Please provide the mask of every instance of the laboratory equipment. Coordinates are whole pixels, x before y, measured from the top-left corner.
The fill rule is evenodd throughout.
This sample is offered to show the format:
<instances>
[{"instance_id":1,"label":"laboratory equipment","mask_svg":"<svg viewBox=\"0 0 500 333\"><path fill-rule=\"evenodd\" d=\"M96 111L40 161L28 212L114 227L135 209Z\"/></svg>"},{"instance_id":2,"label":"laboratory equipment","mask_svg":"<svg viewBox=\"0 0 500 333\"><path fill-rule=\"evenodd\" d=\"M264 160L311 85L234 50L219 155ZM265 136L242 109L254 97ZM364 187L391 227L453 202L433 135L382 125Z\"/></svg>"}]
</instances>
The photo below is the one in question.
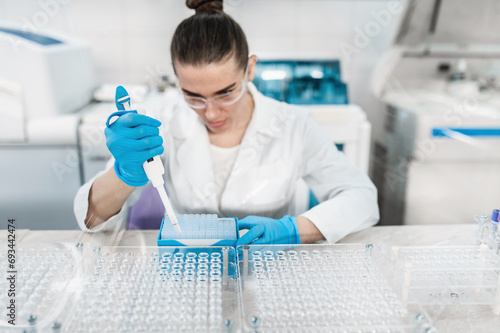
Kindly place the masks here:
<instances>
[{"instance_id":1,"label":"laboratory equipment","mask_svg":"<svg viewBox=\"0 0 500 333\"><path fill-rule=\"evenodd\" d=\"M181 214L177 215L177 219L183 227L183 231L180 235L172 225L166 213L161 225L157 243L158 246L176 246L180 245L199 246L234 246L239 238L239 232L238 219L234 218L218 218L216 214Z\"/></svg>"},{"instance_id":2,"label":"laboratory equipment","mask_svg":"<svg viewBox=\"0 0 500 333\"><path fill-rule=\"evenodd\" d=\"M489 248L485 243L477 246L455 246L403 247L393 246L391 250L391 258L397 279L403 282L402 294L408 294L408 304L420 304L427 312L432 312L431 319L436 329L446 331L452 327L465 332L497 332L500 324L500 256Z\"/></svg>"},{"instance_id":3,"label":"laboratory equipment","mask_svg":"<svg viewBox=\"0 0 500 333\"><path fill-rule=\"evenodd\" d=\"M236 332L240 330L240 303L237 280L237 266L234 247L211 247L205 248L185 247L96 247L91 249L85 244L33 243L18 243L17 282L17 317L16 326L7 328L9 332L95 332L129 332L133 331L160 332ZM6 246L0 248L0 257L4 263L7 257ZM2 279L0 285L6 290L8 280ZM5 292L0 297L7 304L8 298ZM6 324L2 315L1 324ZM4 331L5 325L0 330Z\"/></svg>"},{"instance_id":4,"label":"laboratory equipment","mask_svg":"<svg viewBox=\"0 0 500 333\"><path fill-rule=\"evenodd\" d=\"M114 100L116 88L114 85L113 90L112 103L108 101L97 103L93 103L84 108L81 113L81 121L78 127L79 149L79 153L81 157L81 162L82 182L87 182L100 171L104 170L108 161L112 156L107 147L104 132L106 121L110 114L116 110ZM153 114L160 114L165 111L166 106L171 99L170 96L173 91L177 95L176 89L169 89L167 93L163 94L153 90L142 93L143 87L125 85L125 89L132 92L131 99L140 109L146 109ZM103 96L107 101L110 97ZM137 91L141 91L141 93L133 93Z\"/></svg>"},{"instance_id":5,"label":"laboratory equipment","mask_svg":"<svg viewBox=\"0 0 500 333\"><path fill-rule=\"evenodd\" d=\"M307 105L319 105L348 104L347 84L341 81L341 77L340 60L269 60L265 60L259 60L253 82L259 91L265 95L274 99L286 102L290 104Z\"/></svg>"},{"instance_id":6,"label":"laboratory equipment","mask_svg":"<svg viewBox=\"0 0 500 333\"><path fill-rule=\"evenodd\" d=\"M340 151L343 151L350 162L364 171L368 173L371 124L367 121L366 114L358 105L348 104L348 93L347 84L342 81L341 77L340 60L325 60L269 59L259 60L253 82L258 90L266 96L292 104L302 105L310 110L311 114L327 133Z\"/></svg>"},{"instance_id":7,"label":"laboratory equipment","mask_svg":"<svg viewBox=\"0 0 500 333\"><path fill-rule=\"evenodd\" d=\"M495 251L497 251L496 241L497 233L498 233L499 213L500 212L498 209L494 209L491 216L491 220L489 238L489 247Z\"/></svg>"},{"instance_id":8,"label":"laboratory equipment","mask_svg":"<svg viewBox=\"0 0 500 333\"><path fill-rule=\"evenodd\" d=\"M0 55L0 106L10 111L2 115L3 119L0 125L0 143L26 143L32 140L31 130L36 130L36 118L42 118L53 117L58 115L72 113L90 102L93 90L96 86L95 72L90 57L90 49L87 43L77 39L41 32L29 32L17 26L1 23L0 28L0 47L3 51ZM50 130L45 128L45 135L50 135Z\"/></svg>"},{"instance_id":9,"label":"laboratory equipment","mask_svg":"<svg viewBox=\"0 0 500 333\"><path fill-rule=\"evenodd\" d=\"M237 332L239 325L239 306L234 248L222 247L200 248L187 247L183 248L167 247L103 247L93 249L91 259L88 265L90 274L87 275L79 294L61 320L63 332L113 331L118 332L140 331L155 332L229 332L233 329ZM233 325L228 329L229 324Z\"/></svg>"},{"instance_id":10,"label":"laboratory equipment","mask_svg":"<svg viewBox=\"0 0 500 333\"><path fill-rule=\"evenodd\" d=\"M444 0L440 1L408 1L393 45L386 54L373 75L373 91L380 100L380 113L384 123L375 127L372 178L378 189L381 224L438 224L469 223L471 217L478 211L487 211L496 205L500 192L500 154L500 91L494 81L500 74L500 65L499 35L490 33L500 28L498 17L500 3L493 1Z\"/></svg>"},{"instance_id":11,"label":"laboratory equipment","mask_svg":"<svg viewBox=\"0 0 500 333\"><path fill-rule=\"evenodd\" d=\"M500 255L500 231L498 227L498 223L500 222L498 210L494 209L491 216L485 215L477 215L473 218L478 224L478 230L476 234L477 240L477 245L483 245L488 247L494 252Z\"/></svg>"},{"instance_id":12,"label":"laboratory equipment","mask_svg":"<svg viewBox=\"0 0 500 333\"><path fill-rule=\"evenodd\" d=\"M253 245L238 247L238 251L243 253L239 258L240 276L239 282L242 290L243 324L247 331L300 332L308 331L325 332L391 331L404 332L429 332L432 326L417 304L409 307L394 289L398 284L383 274L386 260L372 244L346 244L344 245L300 245L296 246L270 245Z\"/></svg>"},{"instance_id":13,"label":"laboratory equipment","mask_svg":"<svg viewBox=\"0 0 500 333\"><path fill-rule=\"evenodd\" d=\"M0 219L16 218L18 227L32 229L76 229L72 205L74 195L81 184L77 131L80 115L77 111L92 100L92 90L96 85L94 66L89 47L85 42L70 37L57 35L42 30L30 33L21 27L2 22L0 28L0 110L4 110L0 124L0 174L0 189L0 200L3 208L0 212Z\"/></svg>"},{"instance_id":14,"label":"laboratory equipment","mask_svg":"<svg viewBox=\"0 0 500 333\"><path fill-rule=\"evenodd\" d=\"M15 273L3 272L0 287L5 291L10 287L9 274L16 274L16 327L0 327L1 332L125 332L136 331L159 332L312 332L393 332L424 333L453 330L459 332L497 332L500 325L500 256L485 244L474 246L391 246L386 250L370 244L248 245L236 248L224 246L194 247L190 246L172 247L90 247L83 243L21 243L16 244ZM0 243L0 262L8 262L7 243ZM489 227L490 216L479 215L475 218ZM0 302L7 305L10 299L7 293L1 293ZM172 235L176 234L172 225L166 222ZM2 317L0 325L7 323Z\"/></svg>"},{"instance_id":15,"label":"laboratory equipment","mask_svg":"<svg viewBox=\"0 0 500 333\"><path fill-rule=\"evenodd\" d=\"M160 156L154 156L143 163L143 167L147 177L151 181L152 185L156 188L164 206L170 222L178 233L181 233L176 216L166 193L164 186L164 182L163 175L165 171ZM128 112L136 112L131 110L130 105L130 97L123 86L118 86L116 90L115 102L118 109L121 110L126 110L112 113L108 119L107 126L109 126L114 117L118 117ZM139 111L145 115L145 111Z\"/></svg>"},{"instance_id":16,"label":"laboratory equipment","mask_svg":"<svg viewBox=\"0 0 500 333\"><path fill-rule=\"evenodd\" d=\"M32 326L48 327L57 320L58 315L63 311L65 303L70 300L69 288L73 283L83 257L82 244L68 243L16 243L13 251L8 252L9 248L6 243L0 243L0 262L5 263L0 280L0 288L5 291L0 294L0 301L6 305L14 304L12 317L4 314L0 319L0 331L4 332L6 328L12 328L12 332L31 331ZM9 320L14 320L15 327L8 323ZM11 263L7 270L7 262ZM15 299L13 304L10 300Z\"/></svg>"},{"instance_id":17,"label":"laboratory equipment","mask_svg":"<svg viewBox=\"0 0 500 333\"><path fill-rule=\"evenodd\" d=\"M87 182L98 173L112 166L113 165L107 165L112 156L106 144L106 139L104 133L107 119L112 112L116 111L116 106L114 102L101 102L91 104L82 110L81 121L78 129L82 182ZM143 93L143 87L126 85L124 86L131 94L130 96L133 103L140 109L144 109L148 110L148 114L153 114L158 120L160 115L169 115L172 109L170 106L175 102L178 96L177 89L170 88L163 93L153 90ZM164 208L160 200L156 200L153 217L158 218L156 229L159 229L164 212ZM129 218L128 214L125 219L121 221L122 227L126 226ZM112 99L114 100L117 85L113 85ZM155 188L151 195L159 198ZM143 203L139 200L136 205L144 207ZM144 218L151 217L145 213ZM149 200L147 206L152 204ZM106 100L110 99L109 95Z\"/></svg>"}]
</instances>

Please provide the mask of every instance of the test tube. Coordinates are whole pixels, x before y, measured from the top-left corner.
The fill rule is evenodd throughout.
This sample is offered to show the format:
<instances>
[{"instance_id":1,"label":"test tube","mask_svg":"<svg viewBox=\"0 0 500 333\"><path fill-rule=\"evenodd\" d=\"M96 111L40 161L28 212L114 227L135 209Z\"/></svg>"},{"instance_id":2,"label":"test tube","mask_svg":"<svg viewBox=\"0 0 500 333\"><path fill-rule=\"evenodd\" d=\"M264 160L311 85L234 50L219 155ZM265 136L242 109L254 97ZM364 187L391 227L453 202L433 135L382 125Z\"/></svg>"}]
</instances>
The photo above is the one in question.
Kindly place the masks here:
<instances>
[{"instance_id":1,"label":"test tube","mask_svg":"<svg viewBox=\"0 0 500 333\"><path fill-rule=\"evenodd\" d=\"M194 272L195 271L187 271L184 273L186 281L188 282L192 282L196 280L196 276Z\"/></svg>"},{"instance_id":2,"label":"test tube","mask_svg":"<svg viewBox=\"0 0 500 333\"><path fill-rule=\"evenodd\" d=\"M203 252L198 255L199 261L197 262L202 263L209 263L209 254L205 252Z\"/></svg>"},{"instance_id":3,"label":"test tube","mask_svg":"<svg viewBox=\"0 0 500 333\"><path fill-rule=\"evenodd\" d=\"M478 293L480 291L480 287L483 282L483 273L484 266L486 263L486 255L488 248L489 247L485 244L481 244L479 247L479 257L478 259L479 269L476 274L476 282L477 288L475 289Z\"/></svg>"},{"instance_id":4,"label":"test tube","mask_svg":"<svg viewBox=\"0 0 500 333\"><path fill-rule=\"evenodd\" d=\"M225 247L222 249L223 265L223 284L226 288L226 290L228 286L227 282L228 276L228 256L229 248ZM218 259L220 260L219 257ZM219 255L220 257L220 254Z\"/></svg>"},{"instance_id":5,"label":"test tube","mask_svg":"<svg viewBox=\"0 0 500 333\"><path fill-rule=\"evenodd\" d=\"M244 245L243 248L243 278L242 283L243 287L244 287L248 277L248 256L249 248L251 248L247 245Z\"/></svg>"},{"instance_id":6,"label":"test tube","mask_svg":"<svg viewBox=\"0 0 500 333\"><path fill-rule=\"evenodd\" d=\"M405 264L404 277L404 283L402 293L402 297L404 305L406 306L408 299L408 293L411 282L411 275L413 266L412 263L407 263Z\"/></svg>"},{"instance_id":7,"label":"test tube","mask_svg":"<svg viewBox=\"0 0 500 333\"><path fill-rule=\"evenodd\" d=\"M170 253L163 253L161 257L160 261L164 263L171 263L172 254Z\"/></svg>"},{"instance_id":8,"label":"test tube","mask_svg":"<svg viewBox=\"0 0 500 333\"><path fill-rule=\"evenodd\" d=\"M174 256L174 263L178 263L180 264L184 263L184 254L182 253L175 253Z\"/></svg>"},{"instance_id":9,"label":"test tube","mask_svg":"<svg viewBox=\"0 0 500 333\"><path fill-rule=\"evenodd\" d=\"M208 271L203 269L199 269L197 273L199 283L200 282L207 282L208 280Z\"/></svg>"},{"instance_id":10,"label":"test tube","mask_svg":"<svg viewBox=\"0 0 500 333\"><path fill-rule=\"evenodd\" d=\"M370 243L365 245L365 254L368 258L369 256L370 258L371 254L373 248L373 244Z\"/></svg>"},{"instance_id":11,"label":"test tube","mask_svg":"<svg viewBox=\"0 0 500 333\"><path fill-rule=\"evenodd\" d=\"M397 246L392 246L391 249L391 260L393 264L395 264L398 258L399 252L399 247Z\"/></svg>"},{"instance_id":12,"label":"test tube","mask_svg":"<svg viewBox=\"0 0 500 333\"><path fill-rule=\"evenodd\" d=\"M497 231L495 235L495 239L496 245L495 252L498 254L500 254L500 230L497 230Z\"/></svg>"},{"instance_id":13,"label":"test tube","mask_svg":"<svg viewBox=\"0 0 500 333\"><path fill-rule=\"evenodd\" d=\"M196 263L196 257L197 257L196 253L192 252L188 252L190 253L187 253L186 258L186 263Z\"/></svg>"},{"instance_id":14,"label":"test tube","mask_svg":"<svg viewBox=\"0 0 500 333\"><path fill-rule=\"evenodd\" d=\"M211 281L217 283L221 281L221 275L220 271L211 271L210 273ZM217 284L214 285L217 286Z\"/></svg>"},{"instance_id":15,"label":"test tube","mask_svg":"<svg viewBox=\"0 0 500 333\"><path fill-rule=\"evenodd\" d=\"M498 315L496 316L500 315L500 275L499 278L497 282L497 286L494 300L492 310L493 314Z\"/></svg>"},{"instance_id":16,"label":"test tube","mask_svg":"<svg viewBox=\"0 0 500 333\"><path fill-rule=\"evenodd\" d=\"M495 235L498 229L498 221L500 210L496 209L494 209L491 216L491 227L488 240L489 246L492 250L495 250L497 246L496 247L495 240Z\"/></svg>"},{"instance_id":17,"label":"test tube","mask_svg":"<svg viewBox=\"0 0 500 333\"><path fill-rule=\"evenodd\" d=\"M477 245L480 245L483 241L484 236L484 232L486 225L486 221L488 220L488 216L486 215L477 215L475 216L474 217L475 221L479 224L477 235Z\"/></svg>"}]
</instances>

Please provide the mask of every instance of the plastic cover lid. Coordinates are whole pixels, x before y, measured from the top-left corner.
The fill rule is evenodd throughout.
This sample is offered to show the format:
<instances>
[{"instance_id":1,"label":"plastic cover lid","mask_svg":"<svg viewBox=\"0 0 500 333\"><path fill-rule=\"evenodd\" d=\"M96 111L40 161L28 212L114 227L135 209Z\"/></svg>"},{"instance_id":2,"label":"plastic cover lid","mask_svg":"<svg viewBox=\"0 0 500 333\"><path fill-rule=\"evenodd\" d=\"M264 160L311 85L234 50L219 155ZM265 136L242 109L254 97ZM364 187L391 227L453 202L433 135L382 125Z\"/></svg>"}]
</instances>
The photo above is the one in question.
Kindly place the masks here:
<instances>
[{"instance_id":1,"label":"plastic cover lid","mask_svg":"<svg viewBox=\"0 0 500 333\"><path fill-rule=\"evenodd\" d=\"M500 44L500 34L495 32L500 31L500 1L496 0L407 0L406 6L396 39L394 44L412 46L418 46L424 44L455 44L466 46L473 44L482 45Z\"/></svg>"}]
</instances>

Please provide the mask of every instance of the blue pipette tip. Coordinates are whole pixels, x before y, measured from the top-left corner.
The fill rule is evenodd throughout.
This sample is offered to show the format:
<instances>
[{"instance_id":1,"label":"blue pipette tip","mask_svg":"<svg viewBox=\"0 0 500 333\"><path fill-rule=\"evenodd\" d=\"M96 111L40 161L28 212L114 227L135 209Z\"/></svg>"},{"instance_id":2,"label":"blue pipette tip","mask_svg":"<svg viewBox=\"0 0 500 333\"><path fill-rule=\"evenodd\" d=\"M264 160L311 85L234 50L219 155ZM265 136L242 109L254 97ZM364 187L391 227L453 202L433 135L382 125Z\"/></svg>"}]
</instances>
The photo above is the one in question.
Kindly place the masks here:
<instances>
[{"instance_id":1,"label":"blue pipette tip","mask_svg":"<svg viewBox=\"0 0 500 333\"><path fill-rule=\"evenodd\" d=\"M125 110L125 108L123 105L123 103L130 103L130 97L128 93L124 87L123 86L119 86L116 88L115 99L115 103L118 110Z\"/></svg>"}]
</instances>

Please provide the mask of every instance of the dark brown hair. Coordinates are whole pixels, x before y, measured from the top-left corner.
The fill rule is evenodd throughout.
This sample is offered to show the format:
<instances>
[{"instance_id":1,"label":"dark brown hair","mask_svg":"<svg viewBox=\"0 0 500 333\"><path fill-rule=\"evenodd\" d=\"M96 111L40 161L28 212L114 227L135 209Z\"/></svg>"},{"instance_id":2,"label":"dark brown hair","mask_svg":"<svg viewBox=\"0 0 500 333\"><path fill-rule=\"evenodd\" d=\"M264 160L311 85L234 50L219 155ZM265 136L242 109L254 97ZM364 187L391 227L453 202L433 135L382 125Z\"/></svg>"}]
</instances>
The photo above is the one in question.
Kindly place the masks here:
<instances>
[{"instance_id":1,"label":"dark brown hair","mask_svg":"<svg viewBox=\"0 0 500 333\"><path fill-rule=\"evenodd\" d=\"M216 63L228 59L233 55L236 60L239 68L245 69L248 61L248 44L244 33L239 24L227 14L223 12L223 7L222 0L186 0L187 7L196 10L196 14L182 21L177 28L175 32L172 40L170 49L172 62L175 70L175 63L178 62L184 64L197 66L198 65Z\"/></svg>"}]
</instances>

